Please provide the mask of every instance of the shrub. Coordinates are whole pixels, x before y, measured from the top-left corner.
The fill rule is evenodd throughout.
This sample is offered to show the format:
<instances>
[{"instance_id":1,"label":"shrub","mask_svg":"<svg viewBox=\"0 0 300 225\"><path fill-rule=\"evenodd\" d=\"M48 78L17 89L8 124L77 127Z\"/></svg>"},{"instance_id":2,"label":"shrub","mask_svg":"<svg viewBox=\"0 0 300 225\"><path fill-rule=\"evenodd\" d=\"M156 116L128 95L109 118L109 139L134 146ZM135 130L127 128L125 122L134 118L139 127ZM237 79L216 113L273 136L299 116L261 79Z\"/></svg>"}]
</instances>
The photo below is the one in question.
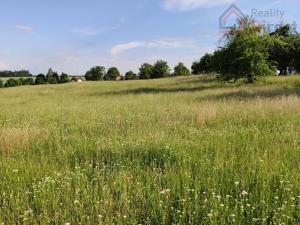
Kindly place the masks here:
<instances>
[{"instance_id":1,"label":"shrub","mask_svg":"<svg viewBox=\"0 0 300 225\"><path fill-rule=\"evenodd\" d=\"M198 75L199 74L207 74L213 72L213 55L208 53L207 53L199 60L201 61L194 62L192 66L192 74Z\"/></svg>"},{"instance_id":2,"label":"shrub","mask_svg":"<svg viewBox=\"0 0 300 225\"><path fill-rule=\"evenodd\" d=\"M103 80L103 78L105 74L105 67L101 66L97 66L90 69L90 70L86 72L85 77L86 80L89 81L96 81Z\"/></svg>"},{"instance_id":3,"label":"shrub","mask_svg":"<svg viewBox=\"0 0 300 225\"><path fill-rule=\"evenodd\" d=\"M5 87L14 87L22 85L22 83L18 80L11 78L7 80L5 84Z\"/></svg>"},{"instance_id":4,"label":"shrub","mask_svg":"<svg viewBox=\"0 0 300 225\"><path fill-rule=\"evenodd\" d=\"M48 83L51 84L57 84L58 82L57 78L52 76L50 77L48 77Z\"/></svg>"},{"instance_id":5,"label":"shrub","mask_svg":"<svg viewBox=\"0 0 300 225\"><path fill-rule=\"evenodd\" d=\"M68 74L64 73L62 73L60 77L59 83L60 82L61 83L65 83L70 82L70 78L69 78Z\"/></svg>"},{"instance_id":6,"label":"shrub","mask_svg":"<svg viewBox=\"0 0 300 225\"><path fill-rule=\"evenodd\" d=\"M125 75L125 80L136 80L137 78L137 74L136 74L132 71L128 71Z\"/></svg>"},{"instance_id":7,"label":"shrub","mask_svg":"<svg viewBox=\"0 0 300 225\"><path fill-rule=\"evenodd\" d=\"M174 74L172 75L177 76L185 76L190 75L190 71L189 70L183 63L180 63L176 66L175 66L174 70Z\"/></svg>"},{"instance_id":8,"label":"shrub","mask_svg":"<svg viewBox=\"0 0 300 225\"><path fill-rule=\"evenodd\" d=\"M46 76L42 74L41 74L37 75L37 76L35 80L35 84L38 85L46 84L47 83L46 80Z\"/></svg>"},{"instance_id":9,"label":"shrub","mask_svg":"<svg viewBox=\"0 0 300 225\"><path fill-rule=\"evenodd\" d=\"M170 69L167 62L162 60L158 60L154 65L152 74L151 78L159 78L166 77L170 75Z\"/></svg>"},{"instance_id":10,"label":"shrub","mask_svg":"<svg viewBox=\"0 0 300 225\"><path fill-rule=\"evenodd\" d=\"M116 67L111 67L113 68L109 68L106 75L105 76L105 80L115 80L120 76L120 72L119 71Z\"/></svg>"},{"instance_id":11,"label":"shrub","mask_svg":"<svg viewBox=\"0 0 300 225\"><path fill-rule=\"evenodd\" d=\"M2 80L0 78L0 88L3 88L4 86L4 84Z\"/></svg>"},{"instance_id":12,"label":"shrub","mask_svg":"<svg viewBox=\"0 0 300 225\"><path fill-rule=\"evenodd\" d=\"M26 78L25 80L24 78L23 85L34 85L35 83L33 79L31 78Z\"/></svg>"},{"instance_id":13,"label":"shrub","mask_svg":"<svg viewBox=\"0 0 300 225\"><path fill-rule=\"evenodd\" d=\"M144 65L143 63L139 69L139 79L151 79L153 72L153 65L146 63L144 63Z\"/></svg>"}]
</instances>

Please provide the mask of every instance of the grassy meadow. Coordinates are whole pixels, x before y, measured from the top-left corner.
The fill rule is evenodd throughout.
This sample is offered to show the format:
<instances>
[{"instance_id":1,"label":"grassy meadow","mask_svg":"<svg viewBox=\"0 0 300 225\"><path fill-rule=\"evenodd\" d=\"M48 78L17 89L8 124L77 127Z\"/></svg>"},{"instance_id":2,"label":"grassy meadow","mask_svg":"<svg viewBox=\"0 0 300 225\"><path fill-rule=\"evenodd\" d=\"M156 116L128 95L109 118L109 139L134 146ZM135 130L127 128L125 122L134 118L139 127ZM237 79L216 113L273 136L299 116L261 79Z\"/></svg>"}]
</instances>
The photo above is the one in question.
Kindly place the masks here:
<instances>
[{"instance_id":1,"label":"grassy meadow","mask_svg":"<svg viewBox=\"0 0 300 225\"><path fill-rule=\"evenodd\" d=\"M151 225L174 224L300 224L300 77L273 77L260 80L255 85L221 83L210 77L195 76L143 81L99 82L70 83L61 85L27 86L0 90L1 111L0 109L0 224L56 224L60 225L119 224L147 224Z\"/></svg>"}]
</instances>

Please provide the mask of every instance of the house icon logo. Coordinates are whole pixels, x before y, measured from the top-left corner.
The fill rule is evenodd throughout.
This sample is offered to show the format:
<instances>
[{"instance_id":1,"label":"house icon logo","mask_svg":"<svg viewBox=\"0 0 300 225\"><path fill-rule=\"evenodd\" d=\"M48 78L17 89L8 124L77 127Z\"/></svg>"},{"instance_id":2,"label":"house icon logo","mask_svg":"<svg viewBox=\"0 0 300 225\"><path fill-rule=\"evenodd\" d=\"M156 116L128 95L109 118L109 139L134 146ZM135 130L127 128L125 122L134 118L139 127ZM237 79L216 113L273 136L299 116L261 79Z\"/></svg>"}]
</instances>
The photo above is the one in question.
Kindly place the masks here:
<instances>
[{"instance_id":1,"label":"house icon logo","mask_svg":"<svg viewBox=\"0 0 300 225\"><path fill-rule=\"evenodd\" d=\"M220 16L219 21L219 27L221 31L224 30L226 30L232 28L236 26L236 22L241 19L245 18L245 14L234 4L233 4Z\"/></svg>"}]
</instances>

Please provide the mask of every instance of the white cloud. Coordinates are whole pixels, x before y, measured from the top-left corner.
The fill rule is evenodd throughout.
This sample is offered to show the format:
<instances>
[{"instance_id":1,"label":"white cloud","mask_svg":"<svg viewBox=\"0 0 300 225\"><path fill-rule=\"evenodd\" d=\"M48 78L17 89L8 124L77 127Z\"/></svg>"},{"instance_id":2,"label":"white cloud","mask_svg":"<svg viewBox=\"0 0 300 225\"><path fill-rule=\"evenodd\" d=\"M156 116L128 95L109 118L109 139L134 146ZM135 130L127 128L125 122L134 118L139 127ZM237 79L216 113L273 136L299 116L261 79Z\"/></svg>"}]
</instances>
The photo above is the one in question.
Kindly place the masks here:
<instances>
[{"instance_id":1,"label":"white cloud","mask_svg":"<svg viewBox=\"0 0 300 225\"><path fill-rule=\"evenodd\" d=\"M116 45L113 47L112 47L111 51L110 51L112 55L117 55L128 50L142 47L145 45L145 42L141 42L135 41L137 42L132 42L121 44Z\"/></svg>"},{"instance_id":2,"label":"white cloud","mask_svg":"<svg viewBox=\"0 0 300 225\"><path fill-rule=\"evenodd\" d=\"M187 40L167 39L160 39L162 40L142 41L135 41L127 43L117 45L113 47L112 48L110 52L113 55L117 55L129 50L139 48L154 48L158 49L167 48L193 48L198 47L192 42L194 41Z\"/></svg>"},{"instance_id":3,"label":"white cloud","mask_svg":"<svg viewBox=\"0 0 300 225\"><path fill-rule=\"evenodd\" d=\"M31 26L23 25L17 25L13 27L15 28L26 33L33 33L33 28Z\"/></svg>"},{"instance_id":4,"label":"white cloud","mask_svg":"<svg viewBox=\"0 0 300 225\"><path fill-rule=\"evenodd\" d=\"M201 7L212 7L229 3L235 1L233 0L163 0L163 5L165 9L170 10L174 10L185 11L190 10Z\"/></svg>"}]
</instances>

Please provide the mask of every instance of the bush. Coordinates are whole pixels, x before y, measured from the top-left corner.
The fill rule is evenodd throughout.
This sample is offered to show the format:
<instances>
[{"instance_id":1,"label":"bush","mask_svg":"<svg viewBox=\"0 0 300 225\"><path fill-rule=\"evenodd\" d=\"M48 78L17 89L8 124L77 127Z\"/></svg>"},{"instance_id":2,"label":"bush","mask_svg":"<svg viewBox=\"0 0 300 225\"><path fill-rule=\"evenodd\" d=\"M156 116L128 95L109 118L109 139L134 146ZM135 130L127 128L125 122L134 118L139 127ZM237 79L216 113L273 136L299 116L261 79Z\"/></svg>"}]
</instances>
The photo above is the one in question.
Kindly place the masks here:
<instances>
[{"instance_id":1,"label":"bush","mask_svg":"<svg viewBox=\"0 0 300 225\"><path fill-rule=\"evenodd\" d=\"M132 71L130 71L126 73L125 76L125 80L136 80L137 78L137 74L136 74Z\"/></svg>"},{"instance_id":2,"label":"bush","mask_svg":"<svg viewBox=\"0 0 300 225\"><path fill-rule=\"evenodd\" d=\"M192 68L192 74L196 75L201 74L205 74L212 73L213 71L213 55L208 53L207 53L199 60L201 61L195 62L193 63Z\"/></svg>"},{"instance_id":3,"label":"bush","mask_svg":"<svg viewBox=\"0 0 300 225\"><path fill-rule=\"evenodd\" d=\"M4 86L4 84L2 80L0 78L0 88L3 88Z\"/></svg>"},{"instance_id":4,"label":"bush","mask_svg":"<svg viewBox=\"0 0 300 225\"><path fill-rule=\"evenodd\" d=\"M33 79L31 78L26 78L25 80L24 78L23 85L34 85L35 83Z\"/></svg>"},{"instance_id":5,"label":"bush","mask_svg":"<svg viewBox=\"0 0 300 225\"><path fill-rule=\"evenodd\" d=\"M64 73L62 73L60 77L59 83L60 82L61 83L65 83L70 82L70 78L69 78L68 74Z\"/></svg>"},{"instance_id":6,"label":"bush","mask_svg":"<svg viewBox=\"0 0 300 225\"><path fill-rule=\"evenodd\" d=\"M188 68L186 67L185 66L183 63L179 63L176 67L175 65L174 72L174 74L172 75L177 76L186 76L190 75L190 72Z\"/></svg>"},{"instance_id":7,"label":"bush","mask_svg":"<svg viewBox=\"0 0 300 225\"><path fill-rule=\"evenodd\" d=\"M47 83L46 78L46 76L42 74L41 74L37 75L37 76L35 80L35 84L38 85L46 84Z\"/></svg>"},{"instance_id":8,"label":"bush","mask_svg":"<svg viewBox=\"0 0 300 225\"><path fill-rule=\"evenodd\" d=\"M146 63L144 63L144 65L143 63L139 69L139 79L151 79L153 72L153 65Z\"/></svg>"},{"instance_id":9,"label":"bush","mask_svg":"<svg viewBox=\"0 0 300 225\"><path fill-rule=\"evenodd\" d=\"M158 60L154 65L152 74L151 78L159 78L166 77L170 75L170 69L167 62L162 60Z\"/></svg>"},{"instance_id":10,"label":"bush","mask_svg":"<svg viewBox=\"0 0 300 225\"><path fill-rule=\"evenodd\" d=\"M113 68L109 68L106 75L105 76L105 80L115 80L120 76L120 72L119 71L116 67L111 67Z\"/></svg>"},{"instance_id":11,"label":"bush","mask_svg":"<svg viewBox=\"0 0 300 225\"><path fill-rule=\"evenodd\" d=\"M101 66L97 66L90 69L90 70L86 72L85 77L86 80L89 81L96 81L103 80L103 78L105 74L105 67Z\"/></svg>"},{"instance_id":12,"label":"bush","mask_svg":"<svg viewBox=\"0 0 300 225\"><path fill-rule=\"evenodd\" d=\"M22 84L20 80L18 78L18 80L11 78L7 80L5 84L5 87L12 87L21 86Z\"/></svg>"},{"instance_id":13,"label":"bush","mask_svg":"<svg viewBox=\"0 0 300 225\"><path fill-rule=\"evenodd\" d=\"M58 84L58 79L56 78L57 77L52 76L48 77L48 83L51 84Z\"/></svg>"}]
</instances>

